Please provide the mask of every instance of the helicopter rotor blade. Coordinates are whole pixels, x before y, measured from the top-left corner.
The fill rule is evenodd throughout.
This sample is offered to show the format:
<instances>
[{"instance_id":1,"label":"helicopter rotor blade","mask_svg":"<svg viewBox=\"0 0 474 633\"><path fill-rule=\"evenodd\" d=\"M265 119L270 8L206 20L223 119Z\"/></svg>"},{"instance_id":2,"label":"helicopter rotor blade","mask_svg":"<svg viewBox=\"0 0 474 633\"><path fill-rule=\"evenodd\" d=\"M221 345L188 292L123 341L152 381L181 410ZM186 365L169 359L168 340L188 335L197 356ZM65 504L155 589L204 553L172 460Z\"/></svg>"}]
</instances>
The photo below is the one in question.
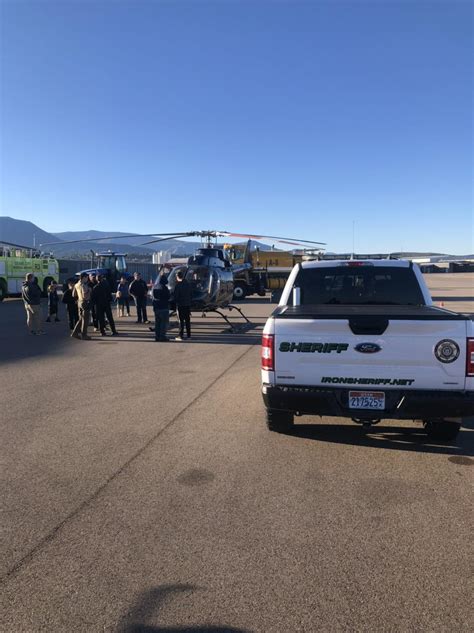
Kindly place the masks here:
<instances>
[{"instance_id":1,"label":"helicopter rotor blade","mask_svg":"<svg viewBox=\"0 0 474 633\"><path fill-rule=\"evenodd\" d=\"M278 241L284 243L294 245L300 245L304 244L325 246L327 244L325 243L311 240L307 240L295 238L283 237L264 235L245 234L227 232L227 231L218 232L218 234L223 236L243 238L249 239L260 240L270 239Z\"/></svg>"},{"instance_id":2,"label":"helicopter rotor blade","mask_svg":"<svg viewBox=\"0 0 474 633\"><path fill-rule=\"evenodd\" d=\"M118 240L141 237L153 237L158 238L139 245L143 246L156 243L170 239L177 239L185 237L195 237L206 238L229 237L258 240L272 240L294 246L303 246L307 245L306 248L322 246L326 246L326 243L309 240L276 236L250 234L236 233L227 231L207 230L195 231L164 233L157 232L145 234L140 234L112 235L100 237L89 237L73 240L64 240L40 244L40 247L49 246L55 246L69 244L77 244L87 242L94 242Z\"/></svg>"},{"instance_id":3,"label":"helicopter rotor blade","mask_svg":"<svg viewBox=\"0 0 474 633\"><path fill-rule=\"evenodd\" d=\"M40 246L60 245L87 242L100 241L121 239L141 237L147 237L170 236L170 240L176 233L159 233L139 234L119 235L113 236L95 237L97 238L91 237L74 240L61 241L45 243L40 244ZM179 235L186 236L191 236L195 234L195 232L190 232L188 233L182 233Z\"/></svg>"},{"instance_id":4,"label":"helicopter rotor blade","mask_svg":"<svg viewBox=\"0 0 474 633\"><path fill-rule=\"evenodd\" d=\"M145 246L156 243L166 241L172 239L176 239L184 237L190 237L189 233L184 233L186 234L181 234L173 235L166 237L146 242L139 245L140 246Z\"/></svg>"}]
</instances>

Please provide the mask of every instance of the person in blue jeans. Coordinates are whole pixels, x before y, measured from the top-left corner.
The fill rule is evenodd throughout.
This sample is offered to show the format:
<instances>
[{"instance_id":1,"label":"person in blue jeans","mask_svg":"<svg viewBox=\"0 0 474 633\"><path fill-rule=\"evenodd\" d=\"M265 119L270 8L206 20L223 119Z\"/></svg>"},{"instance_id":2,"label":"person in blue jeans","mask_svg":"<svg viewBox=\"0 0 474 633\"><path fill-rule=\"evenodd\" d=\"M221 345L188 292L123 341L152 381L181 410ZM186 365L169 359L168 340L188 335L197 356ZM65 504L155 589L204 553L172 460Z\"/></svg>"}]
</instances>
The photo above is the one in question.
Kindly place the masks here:
<instances>
[{"instance_id":1,"label":"person in blue jeans","mask_svg":"<svg viewBox=\"0 0 474 633\"><path fill-rule=\"evenodd\" d=\"M129 300L130 298L128 281L125 277L121 277L120 281L117 287L116 297L117 299L117 311L118 317L124 317L125 307L128 315L126 316L130 316L130 304Z\"/></svg>"},{"instance_id":2,"label":"person in blue jeans","mask_svg":"<svg viewBox=\"0 0 474 633\"><path fill-rule=\"evenodd\" d=\"M167 286L168 279L166 275L162 275L159 279L157 286L153 290L153 308L155 316L155 342L165 342L169 340L166 335L169 322L169 306L170 292Z\"/></svg>"}]
</instances>

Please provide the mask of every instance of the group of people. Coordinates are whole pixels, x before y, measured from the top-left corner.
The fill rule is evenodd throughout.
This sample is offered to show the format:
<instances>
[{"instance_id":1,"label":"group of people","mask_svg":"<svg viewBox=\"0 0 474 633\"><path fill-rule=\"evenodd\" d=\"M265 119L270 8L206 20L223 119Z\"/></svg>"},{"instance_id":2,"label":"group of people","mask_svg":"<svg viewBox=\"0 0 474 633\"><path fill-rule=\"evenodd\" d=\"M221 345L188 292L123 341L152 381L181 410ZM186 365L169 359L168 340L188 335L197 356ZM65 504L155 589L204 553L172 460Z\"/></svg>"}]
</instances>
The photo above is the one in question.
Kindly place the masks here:
<instances>
[{"instance_id":1,"label":"group of people","mask_svg":"<svg viewBox=\"0 0 474 633\"><path fill-rule=\"evenodd\" d=\"M106 328L110 328L112 336L118 336L111 306L114 299L111 288L105 276L83 272L78 281L69 280L61 301L66 305L71 336L83 340L91 340L88 330L91 320L95 332L100 332L102 336L107 336ZM117 317L130 316L130 299L133 298L137 311L137 323L148 324L147 307L148 286L137 271L130 285L125 277L121 278L116 290L117 310ZM153 289L152 294L155 323L155 341L160 342L168 342L167 331L169 326L170 298L167 275L162 275ZM179 270L176 275L176 284L173 297L180 325L179 334L174 340L182 341L186 329L186 337L191 339L191 322L190 317L191 309L192 289L183 272ZM27 315L27 325L32 335L40 335L45 333L41 328L41 289L33 273L28 273L23 284L22 295ZM56 282L52 282L48 288L48 314L46 322L58 322L59 300Z\"/></svg>"}]
</instances>

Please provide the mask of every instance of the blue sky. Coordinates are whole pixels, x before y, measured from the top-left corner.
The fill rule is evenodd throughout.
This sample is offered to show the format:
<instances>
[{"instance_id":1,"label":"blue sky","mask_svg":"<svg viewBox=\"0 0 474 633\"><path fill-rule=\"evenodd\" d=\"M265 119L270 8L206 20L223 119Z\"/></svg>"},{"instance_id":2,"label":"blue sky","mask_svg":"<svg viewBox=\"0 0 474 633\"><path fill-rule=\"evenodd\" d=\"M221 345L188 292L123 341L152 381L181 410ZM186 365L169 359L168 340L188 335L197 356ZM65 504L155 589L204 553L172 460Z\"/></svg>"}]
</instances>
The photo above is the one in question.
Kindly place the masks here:
<instances>
[{"instance_id":1,"label":"blue sky","mask_svg":"<svg viewBox=\"0 0 474 633\"><path fill-rule=\"evenodd\" d=\"M427 250L464 254L473 252L472 169L472 5L468 2L223 2L89 2L27 2L1 2L2 39L1 114L1 215L30 220L49 232L90 229L147 232L214 228L242 232L266 233L324 241L330 251L351 251L354 230L356 251Z\"/></svg>"}]
</instances>

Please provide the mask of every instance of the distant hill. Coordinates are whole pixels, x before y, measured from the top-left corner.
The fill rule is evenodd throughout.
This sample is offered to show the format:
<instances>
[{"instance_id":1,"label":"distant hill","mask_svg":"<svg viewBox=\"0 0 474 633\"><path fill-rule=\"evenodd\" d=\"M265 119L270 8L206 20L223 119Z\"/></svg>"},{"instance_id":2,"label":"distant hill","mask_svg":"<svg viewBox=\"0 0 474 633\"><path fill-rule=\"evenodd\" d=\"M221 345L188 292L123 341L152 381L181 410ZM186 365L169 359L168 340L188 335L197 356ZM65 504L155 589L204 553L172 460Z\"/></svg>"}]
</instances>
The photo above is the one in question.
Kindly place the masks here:
<instances>
[{"instance_id":1,"label":"distant hill","mask_svg":"<svg viewBox=\"0 0 474 633\"><path fill-rule=\"evenodd\" d=\"M70 240L86 240L89 238L118 237L126 235L133 235L133 233L116 232L112 231L108 232L95 230L88 230L86 231L72 231L57 233L55 235L58 239L67 241ZM148 240L148 239L138 235L135 237L128 238L125 240L116 240L120 243L139 246ZM109 243L109 240L107 240L99 243ZM151 250L155 250L151 244ZM149 240L153 239L151 236Z\"/></svg>"},{"instance_id":2,"label":"distant hill","mask_svg":"<svg viewBox=\"0 0 474 633\"><path fill-rule=\"evenodd\" d=\"M140 255L150 255L157 250L170 251L178 255L185 255L193 253L198 244L194 242L186 242L175 240L169 240L148 246L138 246L148 239L139 236L125 240L89 241L72 244L60 243L62 241L110 236L128 235L127 233L94 231L96 230L57 233L59 234L50 234L31 222L4 216L0 218L0 240L24 246L34 247L53 252L56 257L90 257L90 251L110 250ZM42 247L43 243L60 242L55 244Z\"/></svg>"},{"instance_id":3,"label":"distant hill","mask_svg":"<svg viewBox=\"0 0 474 633\"><path fill-rule=\"evenodd\" d=\"M19 220L6 216L0 216L0 241L5 241L24 246L34 247L38 248L41 243L57 241L55 236L43 230L36 225L29 221Z\"/></svg>"},{"instance_id":4,"label":"distant hill","mask_svg":"<svg viewBox=\"0 0 474 633\"><path fill-rule=\"evenodd\" d=\"M100 241L87 241L73 244L59 243L52 246L46 246L44 250L51 251L58 257L90 257L90 251L110 250L127 253L131 255L150 255L156 251L169 251L176 256L183 256L192 254L200 245L198 241L188 242L177 240L168 240L147 246L139 246L148 239L138 235L128 238L124 241L112 239L128 233L119 232L107 232L94 230L61 232L56 234L48 233L30 221L19 220L6 216L0 216L0 240L26 246L41 248L41 245L50 242L67 241L110 236L112 240ZM440 256L447 260L454 259L473 258L474 255L452 255L430 252L406 252L402 253L391 253L396 256L407 257L431 257ZM252 250L257 246L262 250L271 250L271 246L257 241L252 240ZM285 250L285 245L275 244L281 247L275 250Z\"/></svg>"},{"instance_id":5,"label":"distant hill","mask_svg":"<svg viewBox=\"0 0 474 633\"><path fill-rule=\"evenodd\" d=\"M60 242L49 246L45 246L43 250L53 252L56 257L80 257L84 256L89 257L91 249L95 252L111 250L110 251L132 254L150 255L155 251L147 247L140 247L118 241L102 242L82 242L70 244Z\"/></svg>"},{"instance_id":6,"label":"distant hill","mask_svg":"<svg viewBox=\"0 0 474 633\"><path fill-rule=\"evenodd\" d=\"M186 242L178 240L168 240L147 246L141 246L144 242L152 240L154 237L144 237L137 234L136 237L130 237L125 240L114 240L113 238L119 237L123 235L133 235L132 233L116 232L112 231L108 232L93 230L86 231L64 232L55 234L56 238L67 241L72 240L87 240L87 238L99 238L110 237L110 240L102 240L95 242L83 242L67 245L61 245L58 252L62 251L66 247L76 253L78 249L83 253L88 253L92 250L109 250L118 251L136 254L151 254L157 251L171 251L175 254L180 255L185 255L192 254L199 245L197 242Z\"/></svg>"}]
</instances>

